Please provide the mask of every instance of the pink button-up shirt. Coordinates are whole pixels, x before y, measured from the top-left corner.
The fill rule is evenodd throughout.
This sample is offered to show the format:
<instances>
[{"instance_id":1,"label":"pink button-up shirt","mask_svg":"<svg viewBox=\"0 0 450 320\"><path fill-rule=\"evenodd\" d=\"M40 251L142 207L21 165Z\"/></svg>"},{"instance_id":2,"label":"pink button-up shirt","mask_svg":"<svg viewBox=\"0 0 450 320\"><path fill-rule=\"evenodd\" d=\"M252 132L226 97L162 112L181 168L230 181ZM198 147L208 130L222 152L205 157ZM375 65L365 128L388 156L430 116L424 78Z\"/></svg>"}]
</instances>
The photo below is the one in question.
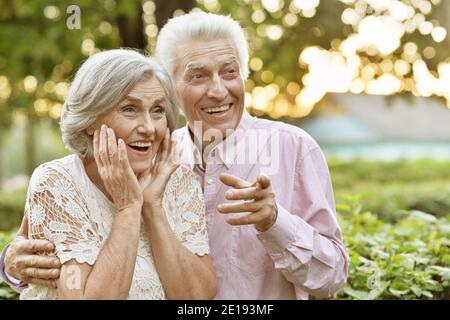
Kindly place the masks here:
<instances>
[{"instance_id":1,"label":"pink button-up shirt","mask_svg":"<svg viewBox=\"0 0 450 320\"><path fill-rule=\"evenodd\" d=\"M177 137L182 153L182 163L189 166L198 175L204 191L207 224L211 253L218 281L218 293L215 299L307 299L309 294L320 296L331 296L339 290L346 281L348 272L348 257L336 218L331 180L325 158L316 142L302 129L283 123L256 118L245 112L235 132L208 152L207 164L203 167L199 150L193 142L187 126L176 131ZM225 192L231 188L221 183L218 178L221 173L228 173L253 183L261 172L270 177L278 208L278 217L274 225L266 232L258 232L253 225L231 226L224 220L230 216L218 213L217 207L220 203L229 202L225 197Z\"/></svg>"}]
</instances>

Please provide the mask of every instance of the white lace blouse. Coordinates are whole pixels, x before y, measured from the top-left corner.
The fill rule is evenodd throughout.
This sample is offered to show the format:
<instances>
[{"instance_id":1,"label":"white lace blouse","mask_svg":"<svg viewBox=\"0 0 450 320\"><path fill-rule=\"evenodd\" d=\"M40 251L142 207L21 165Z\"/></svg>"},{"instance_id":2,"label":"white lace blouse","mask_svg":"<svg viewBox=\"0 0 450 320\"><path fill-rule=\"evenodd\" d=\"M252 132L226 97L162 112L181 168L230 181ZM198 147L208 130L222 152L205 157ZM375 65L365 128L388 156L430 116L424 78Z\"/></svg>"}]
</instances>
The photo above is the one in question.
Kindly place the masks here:
<instances>
[{"instance_id":1,"label":"white lace blouse","mask_svg":"<svg viewBox=\"0 0 450 320\"><path fill-rule=\"evenodd\" d=\"M35 170L30 180L25 209L29 219L29 238L45 239L55 243L56 253L62 264L73 259L80 263L94 264L101 249L111 230L115 209L113 203L91 182L86 173L81 159L75 154L43 164ZM196 176L190 169L181 166L172 175L167 185L163 199L163 206L169 223L180 242L193 253L199 255L209 254L209 249L203 196L200 184ZM143 225L141 225L137 259L128 299L165 299L165 294L154 264L149 240ZM57 299L57 290L31 284L21 294L20 299Z\"/></svg>"}]
</instances>

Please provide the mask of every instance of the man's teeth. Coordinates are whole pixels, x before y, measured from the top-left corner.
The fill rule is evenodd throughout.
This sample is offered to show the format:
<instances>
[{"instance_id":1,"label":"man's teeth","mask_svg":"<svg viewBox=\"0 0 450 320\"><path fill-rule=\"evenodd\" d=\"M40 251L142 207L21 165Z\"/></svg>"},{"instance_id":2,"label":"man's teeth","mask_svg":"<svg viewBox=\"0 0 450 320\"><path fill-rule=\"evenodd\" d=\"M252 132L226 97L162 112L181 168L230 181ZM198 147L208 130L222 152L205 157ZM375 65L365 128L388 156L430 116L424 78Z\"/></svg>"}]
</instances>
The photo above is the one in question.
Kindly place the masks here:
<instances>
[{"instance_id":1,"label":"man's teeth","mask_svg":"<svg viewBox=\"0 0 450 320\"><path fill-rule=\"evenodd\" d=\"M151 145L151 143L147 142L132 142L134 143L130 143L129 146L135 147L139 147L143 148L146 147L150 147Z\"/></svg>"},{"instance_id":2,"label":"man's teeth","mask_svg":"<svg viewBox=\"0 0 450 320\"><path fill-rule=\"evenodd\" d=\"M231 104L228 104L223 106L217 107L209 108L205 108L202 110L208 113L210 113L223 112L229 110L231 106Z\"/></svg>"}]
</instances>

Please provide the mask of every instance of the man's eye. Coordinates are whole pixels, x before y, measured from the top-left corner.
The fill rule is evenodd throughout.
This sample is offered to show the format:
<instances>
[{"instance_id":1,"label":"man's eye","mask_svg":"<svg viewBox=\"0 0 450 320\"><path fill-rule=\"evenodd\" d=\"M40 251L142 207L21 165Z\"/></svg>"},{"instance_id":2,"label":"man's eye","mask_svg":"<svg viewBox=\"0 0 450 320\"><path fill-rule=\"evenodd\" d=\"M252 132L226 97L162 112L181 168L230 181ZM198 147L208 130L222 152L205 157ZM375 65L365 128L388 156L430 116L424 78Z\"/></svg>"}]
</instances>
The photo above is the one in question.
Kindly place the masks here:
<instances>
[{"instance_id":1,"label":"man's eye","mask_svg":"<svg viewBox=\"0 0 450 320\"><path fill-rule=\"evenodd\" d=\"M227 72L230 73L234 73L237 71L234 69L228 69Z\"/></svg>"},{"instance_id":2,"label":"man's eye","mask_svg":"<svg viewBox=\"0 0 450 320\"><path fill-rule=\"evenodd\" d=\"M163 107L155 107L153 110L153 112L158 113L164 113L165 111Z\"/></svg>"},{"instance_id":3,"label":"man's eye","mask_svg":"<svg viewBox=\"0 0 450 320\"><path fill-rule=\"evenodd\" d=\"M204 76L201 74L195 74L191 77L194 79L200 79Z\"/></svg>"}]
</instances>

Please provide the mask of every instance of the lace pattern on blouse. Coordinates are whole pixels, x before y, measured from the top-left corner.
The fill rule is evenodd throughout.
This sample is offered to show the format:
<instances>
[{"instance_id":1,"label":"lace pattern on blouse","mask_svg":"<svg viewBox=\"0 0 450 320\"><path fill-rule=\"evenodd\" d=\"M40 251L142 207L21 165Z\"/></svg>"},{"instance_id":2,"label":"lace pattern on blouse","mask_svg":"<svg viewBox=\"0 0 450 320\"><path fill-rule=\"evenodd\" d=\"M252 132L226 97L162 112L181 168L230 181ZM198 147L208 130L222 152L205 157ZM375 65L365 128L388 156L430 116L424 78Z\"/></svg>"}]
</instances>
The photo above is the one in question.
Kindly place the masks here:
<instances>
[{"instance_id":1,"label":"lace pattern on blouse","mask_svg":"<svg viewBox=\"0 0 450 320\"><path fill-rule=\"evenodd\" d=\"M80 263L94 264L101 249L110 232L114 216L114 206L95 188L86 184L86 179L82 179L82 175L86 175L80 159L73 155L38 166L33 174L29 186L25 209L29 219L29 237L35 239L47 239L56 245L56 253L62 264L73 259ZM179 167L172 175L166 188L163 199L163 205L169 224L180 242L189 250L195 254L202 255L209 254L209 250L203 194L197 176L187 167ZM149 240L142 221L138 249L138 255L128 299L165 299L165 294L154 263ZM21 293L21 299L57 299L56 290L36 285L30 285ZM80 162L75 171L69 167L70 160Z\"/></svg>"}]
</instances>

